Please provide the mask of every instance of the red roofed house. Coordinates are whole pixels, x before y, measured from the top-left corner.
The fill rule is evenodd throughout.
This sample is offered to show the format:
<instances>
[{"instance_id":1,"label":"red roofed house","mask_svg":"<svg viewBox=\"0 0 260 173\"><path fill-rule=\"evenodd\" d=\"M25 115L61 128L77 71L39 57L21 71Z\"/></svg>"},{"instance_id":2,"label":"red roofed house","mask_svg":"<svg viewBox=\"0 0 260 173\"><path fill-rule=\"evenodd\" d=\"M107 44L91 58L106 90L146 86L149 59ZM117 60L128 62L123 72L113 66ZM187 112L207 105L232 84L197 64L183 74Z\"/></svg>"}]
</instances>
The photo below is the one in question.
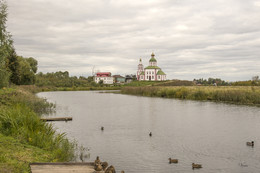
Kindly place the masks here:
<instances>
[{"instance_id":1,"label":"red roofed house","mask_svg":"<svg viewBox=\"0 0 260 173\"><path fill-rule=\"evenodd\" d=\"M112 77L110 72L97 72L95 77L94 78L95 82L98 83L102 80L104 84L113 84L114 82L114 77Z\"/></svg>"}]
</instances>

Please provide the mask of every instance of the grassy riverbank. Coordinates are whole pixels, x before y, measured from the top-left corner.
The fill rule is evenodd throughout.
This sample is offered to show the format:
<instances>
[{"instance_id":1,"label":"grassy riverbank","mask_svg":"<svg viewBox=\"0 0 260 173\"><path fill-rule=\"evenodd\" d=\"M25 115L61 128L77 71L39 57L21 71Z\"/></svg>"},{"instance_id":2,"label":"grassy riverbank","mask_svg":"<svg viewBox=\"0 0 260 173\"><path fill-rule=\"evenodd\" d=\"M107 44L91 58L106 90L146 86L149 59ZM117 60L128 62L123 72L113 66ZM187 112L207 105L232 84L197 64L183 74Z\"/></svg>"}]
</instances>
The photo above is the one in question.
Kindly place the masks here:
<instances>
[{"instance_id":1,"label":"grassy riverbank","mask_svg":"<svg viewBox=\"0 0 260 173\"><path fill-rule=\"evenodd\" d=\"M139 95L143 96L160 97L173 98L193 100L200 100L202 101L207 100L219 102L224 102L236 104L253 105L260 106L260 86L244 86L246 87L238 86L240 87L232 86L224 86L220 87L210 86L187 86L183 87L179 86L177 87L126 87L122 88L121 93L126 94Z\"/></svg>"},{"instance_id":2,"label":"grassy riverbank","mask_svg":"<svg viewBox=\"0 0 260 173\"><path fill-rule=\"evenodd\" d=\"M33 93L41 92L52 91L83 91L100 90L119 90L123 87L119 86L106 86L100 87L102 86L92 87L61 87L45 86L40 87L33 85L24 85L19 87L29 91Z\"/></svg>"},{"instance_id":3,"label":"grassy riverbank","mask_svg":"<svg viewBox=\"0 0 260 173\"><path fill-rule=\"evenodd\" d=\"M74 158L74 144L69 141L65 136L65 134L58 134L55 129L51 124L40 121L40 115L51 110L55 106L42 99L38 98L33 94L27 90L20 88L10 88L6 89L0 89L0 161L0 172L29 172L29 162L34 162L43 161L47 162L68 161Z\"/></svg>"}]
</instances>

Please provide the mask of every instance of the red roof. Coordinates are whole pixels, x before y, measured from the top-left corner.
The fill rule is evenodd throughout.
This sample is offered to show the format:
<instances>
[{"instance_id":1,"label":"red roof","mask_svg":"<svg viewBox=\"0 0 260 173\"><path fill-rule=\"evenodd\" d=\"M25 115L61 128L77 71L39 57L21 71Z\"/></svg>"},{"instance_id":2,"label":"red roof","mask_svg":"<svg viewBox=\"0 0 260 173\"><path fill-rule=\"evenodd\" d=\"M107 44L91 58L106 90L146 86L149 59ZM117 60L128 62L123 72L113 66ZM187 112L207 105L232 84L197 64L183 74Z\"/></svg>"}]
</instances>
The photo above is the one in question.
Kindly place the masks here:
<instances>
[{"instance_id":1,"label":"red roof","mask_svg":"<svg viewBox=\"0 0 260 173\"><path fill-rule=\"evenodd\" d=\"M111 73L109 72L100 72L96 73L96 76L99 77L110 77L111 75Z\"/></svg>"}]
</instances>

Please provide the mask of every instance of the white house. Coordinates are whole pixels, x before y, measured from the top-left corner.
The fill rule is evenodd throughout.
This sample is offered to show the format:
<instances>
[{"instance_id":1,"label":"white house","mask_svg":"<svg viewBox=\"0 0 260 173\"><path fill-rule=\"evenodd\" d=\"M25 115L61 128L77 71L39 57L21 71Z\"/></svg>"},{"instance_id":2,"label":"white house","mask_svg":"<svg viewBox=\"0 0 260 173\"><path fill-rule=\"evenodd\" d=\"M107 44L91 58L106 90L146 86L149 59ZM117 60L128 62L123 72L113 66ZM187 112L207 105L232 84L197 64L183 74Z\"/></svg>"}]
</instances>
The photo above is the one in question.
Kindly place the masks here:
<instances>
[{"instance_id":1,"label":"white house","mask_svg":"<svg viewBox=\"0 0 260 173\"><path fill-rule=\"evenodd\" d=\"M98 72L94 78L95 82L98 83L102 80L103 82L103 84L113 84L114 82L114 77L112 77L110 72Z\"/></svg>"}]
</instances>

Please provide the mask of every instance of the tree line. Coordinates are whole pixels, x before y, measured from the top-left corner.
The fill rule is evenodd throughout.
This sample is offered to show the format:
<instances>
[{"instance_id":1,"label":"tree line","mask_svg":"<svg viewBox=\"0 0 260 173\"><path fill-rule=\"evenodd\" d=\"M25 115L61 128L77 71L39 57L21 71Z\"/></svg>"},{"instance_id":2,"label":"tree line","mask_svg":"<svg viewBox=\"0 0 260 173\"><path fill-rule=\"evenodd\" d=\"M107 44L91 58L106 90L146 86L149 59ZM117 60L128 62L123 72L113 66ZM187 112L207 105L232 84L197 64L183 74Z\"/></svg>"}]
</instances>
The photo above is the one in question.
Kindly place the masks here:
<instances>
[{"instance_id":1,"label":"tree line","mask_svg":"<svg viewBox=\"0 0 260 173\"><path fill-rule=\"evenodd\" d=\"M80 77L74 76L69 77L69 72L67 71L61 72L63 71L57 71L59 72L54 72L43 74L45 73L40 72L37 74L36 75L36 81L35 85L39 86L40 87L44 86L57 87L85 87L92 86L96 86L99 85L95 83L92 76L86 77L88 78L81 76Z\"/></svg>"},{"instance_id":2,"label":"tree line","mask_svg":"<svg viewBox=\"0 0 260 173\"><path fill-rule=\"evenodd\" d=\"M13 42L11 34L7 31L6 25L8 13L7 12L7 5L5 1L0 1L0 88L5 87L11 84L19 85L23 85L34 84L36 79L35 76L37 69L38 61L31 57L27 58L20 56L17 55L15 49L13 45Z\"/></svg>"},{"instance_id":3,"label":"tree line","mask_svg":"<svg viewBox=\"0 0 260 173\"><path fill-rule=\"evenodd\" d=\"M194 79L193 82L197 85L210 86L208 85L223 86L230 86L228 85L233 86L260 86L260 80L258 75L252 77L252 80L243 81L229 82L222 80L219 78L212 78L204 79L202 78L198 79Z\"/></svg>"},{"instance_id":4,"label":"tree line","mask_svg":"<svg viewBox=\"0 0 260 173\"><path fill-rule=\"evenodd\" d=\"M260 86L260 80L258 75L255 76L254 77L253 75L252 80L244 81L237 81L232 83L233 86Z\"/></svg>"},{"instance_id":5,"label":"tree line","mask_svg":"<svg viewBox=\"0 0 260 173\"><path fill-rule=\"evenodd\" d=\"M193 82L197 85L207 85L205 86L209 85L222 86L226 86L231 84L227 82L223 80L222 80L219 78L211 78L205 79L201 78L199 79L194 79Z\"/></svg>"}]
</instances>

